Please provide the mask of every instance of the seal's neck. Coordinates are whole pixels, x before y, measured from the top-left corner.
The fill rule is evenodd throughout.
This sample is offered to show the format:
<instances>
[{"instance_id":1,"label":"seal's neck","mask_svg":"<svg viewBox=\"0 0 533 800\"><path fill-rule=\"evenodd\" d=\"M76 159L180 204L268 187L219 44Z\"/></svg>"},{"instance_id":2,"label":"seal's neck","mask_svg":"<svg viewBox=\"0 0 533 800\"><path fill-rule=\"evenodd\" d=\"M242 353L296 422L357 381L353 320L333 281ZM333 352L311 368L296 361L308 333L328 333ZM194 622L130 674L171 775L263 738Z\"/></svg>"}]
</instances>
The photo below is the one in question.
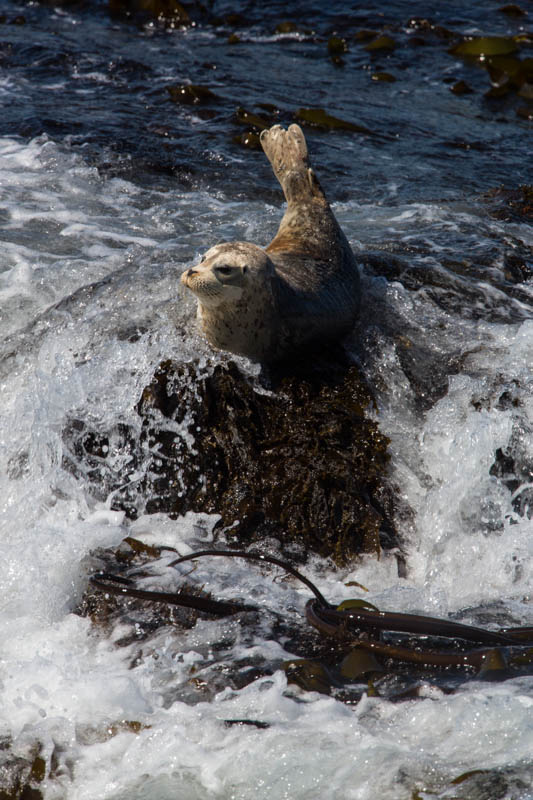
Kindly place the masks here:
<instances>
[{"instance_id":1,"label":"seal's neck","mask_svg":"<svg viewBox=\"0 0 533 800\"><path fill-rule=\"evenodd\" d=\"M256 291L248 293L237 302L222 303L215 308L207 308L198 303L198 317L202 329L209 342L213 347L249 357L253 360L264 361L272 350L277 335L273 302L271 291L265 287L265 291Z\"/></svg>"}]
</instances>

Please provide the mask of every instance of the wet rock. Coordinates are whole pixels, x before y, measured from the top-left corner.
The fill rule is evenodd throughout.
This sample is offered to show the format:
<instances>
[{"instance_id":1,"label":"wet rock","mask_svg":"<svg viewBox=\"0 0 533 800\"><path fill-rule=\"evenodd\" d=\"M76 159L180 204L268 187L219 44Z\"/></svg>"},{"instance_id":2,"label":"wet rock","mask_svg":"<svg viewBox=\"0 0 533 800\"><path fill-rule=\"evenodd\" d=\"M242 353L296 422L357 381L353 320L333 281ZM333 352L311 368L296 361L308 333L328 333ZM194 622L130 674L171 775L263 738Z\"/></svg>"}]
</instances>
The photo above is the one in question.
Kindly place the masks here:
<instances>
[{"instance_id":1,"label":"wet rock","mask_svg":"<svg viewBox=\"0 0 533 800\"><path fill-rule=\"evenodd\" d=\"M503 186L492 189L484 196L491 202L492 206L490 213L494 217L506 221L516 221L533 220L533 185L524 184L515 189L503 187Z\"/></svg>"},{"instance_id":2,"label":"wet rock","mask_svg":"<svg viewBox=\"0 0 533 800\"><path fill-rule=\"evenodd\" d=\"M526 257L526 253L518 254L511 252L505 254L504 265L504 276L506 280L514 284L518 284L531 281L533 278L533 254L530 254L529 263Z\"/></svg>"},{"instance_id":3,"label":"wet rock","mask_svg":"<svg viewBox=\"0 0 533 800\"><path fill-rule=\"evenodd\" d=\"M147 641L163 628L185 631L194 627L198 618L198 612L192 609L162 602L152 602L132 597L124 597L99 590L89 584L76 611L81 617L88 617L95 626L109 633L117 626L121 626L121 637L115 642L119 646L128 646L135 643L140 644ZM126 537L117 548L99 549L93 552L84 565L85 569L93 573L99 571L109 572L120 577L128 577L133 571L137 584L142 577L150 575L152 562L161 572L164 568L158 559L160 554L153 554L157 550L166 556L165 550L147 546L130 537ZM208 594L193 586L186 585L180 587L177 593L208 598Z\"/></svg>"},{"instance_id":4,"label":"wet rock","mask_svg":"<svg viewBox=\"0 0 533 800\"><path fill-rule=\"evenodd\" d=\"M164 511L178 516L189 510L221 514L221 525L230 529L231 537L240 542L258 541L265 536L274 536L284 543L298 541L306 552L313 551L342 562L361 552L380 552L380 529L393 530L385 480L388 460L387 441L366 411L372 399L356 368L331 368L302 375L285 374L269 389L247 377L231 362L217 365L211 374L200 378L195 365L162 364L140 400L139 411L143 419L144 435L150 451L158 454L143 483L142 492L148 499L147 512ZM183 433L176 436L176 423Z\"/></svg>"},{"instance_id":5,"label":"wet rock","mask_svg":"<svg viewBox=\"0 0 533 800\"><path fill-rule=\"evenodd\" d=\"M82 422L73 420L65 434L65 467L84 474L101 498L114 491L113 508L125 510L131 518L141 513L163 512L176 517L190 511L220 514L219 527L226 529L229 540L243 545L273 537L293 551L295 544L303 557L313 551L342 563L363 552L379 553L381 546L394 547L398 542L393 520L396 500L393 489L387 485L388 442L370 415L371 397L356 368L318 361L314 366L302 362L298 368L259 379L246 376L232 360L207 369L193 363L177 364L169 361L161 364L137 406L143 423L140 435L123 427L109 435L93 432Z\"/></svg>"},{"instance_id":6,"label":"wet rock","mask_svg":"<svg viewBox=\"0 0 533 800\"><path fill-rule=\"evenodd\" d=\"M0 743L0 800L42 800L43 794L39 787L46 775L46 760L40 755L41 747L37 742L30 746L27 753L21 754L14 754L12 750L12 742L8 739L2 739Z\"/></svg>"},{"instance_id":7,"label":"wet rock","mask_svg":"<svg viewBox=\"0 0 533 800\"><path fill-rule=\"evenodd\" d=\"M226 687L240 689L262 676L271 674L283 664L280 655L261 654L236 656L235 649L243 650L257 642L258 635L282 643L289 653L312 658L332 657L332 645L304 622L301 614L272 609L261 604L258 608L223 616L171 604L116 594L94 587L90 582L75 613L89 618L100 634L109 637L115 646L130 648L131 668L153 657L158 658L163 647L177 655L192 649L203 656L198 666L193 663L178 679L169 672L167 684L161 689L168 705L177 700L192 703L209 700ZM135 588L145 587L148 578L152 590L163 582L163 590L206 600L212 598L199 583L184 583L179 574L168 568L168 553L162 552L162 558L152 557L141 548L134 551L125 539L118 548L98 549L84 560L83 569L90 574L102 570L115 576L131 579ZM119 721L109 729L77 732L77 740L103 741L123 729L137 734L141 724L129 721ZM200 634L196 626L200 619L202 623ZM234 595L239 596L239 587L236 583Z\"/></svg>"}]
</instances>

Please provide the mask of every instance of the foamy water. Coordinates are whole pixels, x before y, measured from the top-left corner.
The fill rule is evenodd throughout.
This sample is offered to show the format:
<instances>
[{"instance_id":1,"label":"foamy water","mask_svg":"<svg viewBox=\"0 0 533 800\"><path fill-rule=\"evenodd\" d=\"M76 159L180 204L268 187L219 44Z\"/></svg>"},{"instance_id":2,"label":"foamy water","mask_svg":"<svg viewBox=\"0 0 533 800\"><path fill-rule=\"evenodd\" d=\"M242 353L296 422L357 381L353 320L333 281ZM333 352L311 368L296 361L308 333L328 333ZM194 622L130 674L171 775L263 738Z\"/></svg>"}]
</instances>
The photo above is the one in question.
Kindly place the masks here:
<instances>
[{"instance_id":1,"label":"foamy water","mask_svg":"<svg viewBox=\"0 0 533 800\"><path fill-rule=\"evenodd\" d=\"M367 695L354 707L288 686L283 670L238 690L221 689L211 701L190 703L175 698L176 689L214 662L210 643L229 637L228 659L247 656L281 661L289 656L281 644L261 636L241 641L236 621L202 622L181 636L162 633L135 668L130 667L135 647L120 648L73 612L84 591L94 548L117 545L127 534L186 553L211 541L214 518L191 514L175 522L160 514L130 522L107 501L96 501L85 478L64 469L65 429L72 418L87 420L95 430L109 431L121 421L139 429L134 406L161 359L213 358L189 324L195 310L178 288L177 275L206 244L230 236L264 240L264 217L271 226L279 211L262 203L230 200L201 191L161 193L116 178L104 179L78 153L45 137L29 141L0 139L3 247L0 252L1 393L0 472L2 562L0 735L12 738L12 752L26 754L35 740L43 744L43 757L60 762L55 778L44 783L45 798L166 800L172 798L343 798L400 800L426 788L439 792L456 775L474 769L501 768L522 775L524 799L533 744L533 677L520 677L499 684L470 681L450 695L428 684L421 700L396 703ZM367 373L378 388L380 426L391 438L393 477L414 517L403 526L409 575L399 579L393 556L338 572L313 559L305 569L332 601L354 596L345 583L355 579L370 589L365 598L383 608L441 614L479 607L504 609L511 624L533 624L530 601L532 524L511 502L531 489L527 477L514 493L489 472L498 448L513 456L527 476L533 435L532 376L533 320L504 324L463 319L443 310L422 291L409 292L399 284L368 276L364 281L368 300L364 353ZM369 215L394 237L426 235L418 221L425 219L437 243L452 227L480 248L501 225L449 207L366 208L345 203L338 213L355 248ZM461 351L461 369L449 379L448 391L425 411L419 409L396 353L395 344L371 319L386 306L395 327L439 357ZM307 599L306 590L245 564L205 562L198 566L197 580L218 597L238 595L275 609L284 604L296 620ZM107 728L124 720L140 722L141 731L106 736ZM223 726L226 719L244 719L268 722L268 729ZM162 569L158 587L173 586L180 576ZM174 332L185 321L191 336ZM531 236L517 225L513 235ZM500 401L505 391L515 402Z\"/></svg>"}]
</instances>

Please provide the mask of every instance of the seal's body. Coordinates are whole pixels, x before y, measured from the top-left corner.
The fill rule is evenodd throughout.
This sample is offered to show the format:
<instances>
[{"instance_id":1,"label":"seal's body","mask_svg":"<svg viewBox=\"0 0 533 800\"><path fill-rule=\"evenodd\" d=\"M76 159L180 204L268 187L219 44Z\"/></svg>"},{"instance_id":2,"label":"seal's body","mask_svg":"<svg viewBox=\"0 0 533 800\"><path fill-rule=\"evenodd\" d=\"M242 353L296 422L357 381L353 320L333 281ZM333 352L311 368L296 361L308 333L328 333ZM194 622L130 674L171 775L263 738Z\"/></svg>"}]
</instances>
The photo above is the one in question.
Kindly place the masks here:
<instances>
[{"instance_id":1,"label":"seal's body","mask_svg":"<svg viewBox=\"0 0 533 800\"><path fill-rule=\"evenodd\" d=\"M285 194L287 208L275 238L265 249L243 242L223 243L210 249L199 264L182 274L182 281L198 298L198 316L205 335L212 346L246 356L260 362L273 362L284 359L308 343L315 342L322 344L338 339L349 332L358 312L360 297L359 273L353 253L335 218L312 169L308 168L307 149L303 133L298 125L291 125L287 131L277 125L261 134L261 143Z\"/></svg>"}]
</instances>

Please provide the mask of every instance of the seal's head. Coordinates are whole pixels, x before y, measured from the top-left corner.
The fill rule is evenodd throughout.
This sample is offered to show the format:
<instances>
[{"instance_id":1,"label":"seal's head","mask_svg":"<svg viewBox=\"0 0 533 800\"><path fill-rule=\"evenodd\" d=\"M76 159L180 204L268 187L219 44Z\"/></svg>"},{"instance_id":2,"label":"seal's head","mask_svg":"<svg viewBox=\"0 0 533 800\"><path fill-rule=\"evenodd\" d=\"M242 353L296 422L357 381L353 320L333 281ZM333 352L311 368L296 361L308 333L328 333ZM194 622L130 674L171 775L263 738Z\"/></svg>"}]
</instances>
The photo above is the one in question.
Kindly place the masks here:
<instances>
[{"instance_id":1,"label":"seal's head","mask_svg":"<svg viewBox=\"0 0 533 800\"><path fill-rule=\"evenodd\" d=\"M218 244L213 247L204 255L199 264L185 271L181 277L181 282L194 293L202 306L207 309L215 309L222 305L239 303L249 292L252 286L255 292L260 285L265 286L273 268L267 254L260 248L252 244L240 242Z\"/></svg>"},{"instance_id":2,"label":"seal's head","mask_svg":"<svg viewBox=\"0 0 533 800\"><path fill-rule=\"evenodd\" d=\"M274 265L265 251L255 245L241 242L218 244L209 250L199 264L185 271L181 278L182 283L194 293L198 300L198 317L202 329L211 345L216 348L247 356L255 360L265 360L271 351L276 332L273 293L273 283L275 279Z\"/></svg>"}]
</instances>

